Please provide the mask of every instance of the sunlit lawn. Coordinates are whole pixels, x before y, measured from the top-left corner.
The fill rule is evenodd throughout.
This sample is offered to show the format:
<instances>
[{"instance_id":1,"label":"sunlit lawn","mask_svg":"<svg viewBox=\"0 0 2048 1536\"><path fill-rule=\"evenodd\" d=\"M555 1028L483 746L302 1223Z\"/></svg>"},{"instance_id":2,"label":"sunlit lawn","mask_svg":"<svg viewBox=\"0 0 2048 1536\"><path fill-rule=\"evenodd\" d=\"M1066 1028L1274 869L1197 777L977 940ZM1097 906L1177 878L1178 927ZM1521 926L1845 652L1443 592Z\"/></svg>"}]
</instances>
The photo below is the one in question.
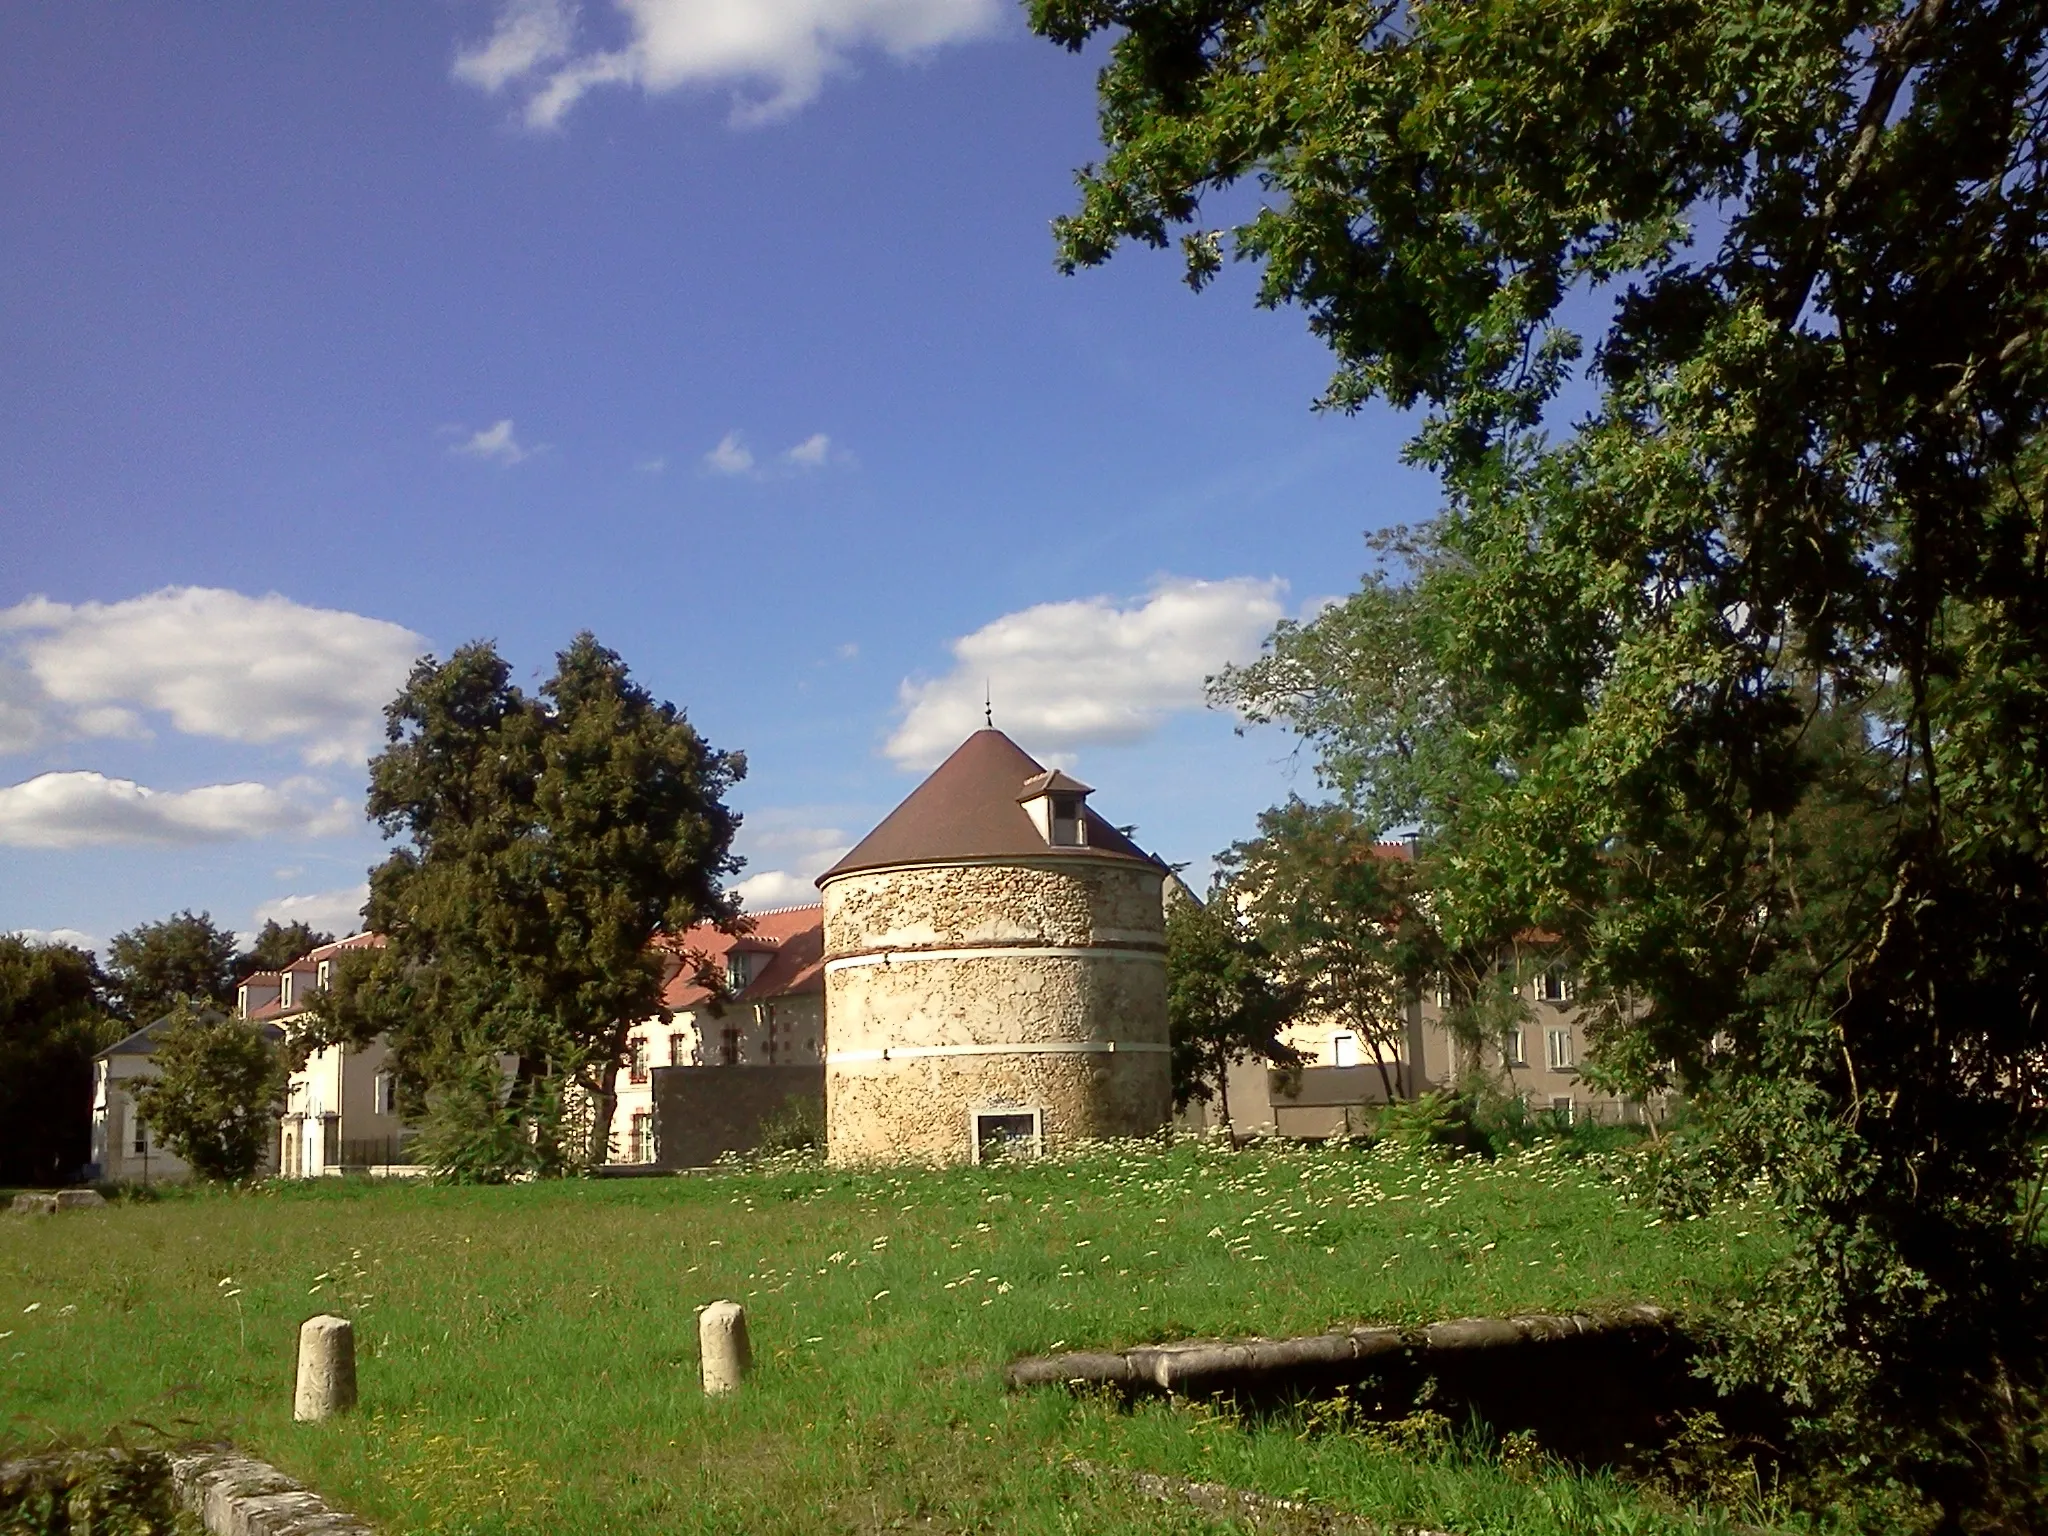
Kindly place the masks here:
<instances>
[{"instance_id":1,"label":"sunlit lawn","mask_svg":"<svg viewBox=\"0 0 2048 1536\"><path fill-rule=\"evenodd\" d=\"M16 1442L152 1435L230 1440L276 1463L387 1531L1097 1531L1205 1529L1203 1517L1074 1471L1071 1457L1316 1498L1372 1517L1470 1534L1718 1529L1720 1512L1686 1511L1604 1479L1447 1449L1413 1459L1356 1434L1310 1434L1297 1418L1243 1425L1204 1409L1005 1393L999 1371L1016 1354L1204 1334L1286 1334L1342 1325L1653 1300L1684 1308L1739 1290L1770 1254L1768 1229L1740 1205L1680 1226L1661 1225L1598 1168L1546 1149L1498 1161L1448 1161L1397 1149L1225 1148L1188 1141L1095 1149L1063 1161L941 1172L842 1173L801 1166L680 1179L556 1183L489 1189L346 1181L189 1196L0 1225L0 1430ZM293 1425L290 1404L296 1325L319 1310L356 1320L362 1411L328 1426ZM696 1385L695 1308L722 1296L748 1304L759 1369L743 1395L707 1401Z\"/></svg>"}]
</instances>

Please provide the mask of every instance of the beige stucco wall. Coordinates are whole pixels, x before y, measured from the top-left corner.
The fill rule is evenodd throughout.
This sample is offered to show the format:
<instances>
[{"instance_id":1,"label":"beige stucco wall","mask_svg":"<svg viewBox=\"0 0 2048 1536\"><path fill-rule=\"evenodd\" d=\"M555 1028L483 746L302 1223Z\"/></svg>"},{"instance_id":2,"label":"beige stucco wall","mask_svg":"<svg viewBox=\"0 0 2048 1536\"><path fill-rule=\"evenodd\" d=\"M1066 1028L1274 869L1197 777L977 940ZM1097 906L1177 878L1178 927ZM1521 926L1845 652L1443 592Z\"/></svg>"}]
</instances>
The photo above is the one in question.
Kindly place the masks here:
<instances>
[{"instance_id":1,"label":"beige stucco wall","mask_svg":"<svg viewBox=\"0 0 2048 1536\"><path fill-rule=\"evenodd\" d=\"M1167 1024L1160 869L1129 862L1055 856L1044 861L909 867L849 874L825 886L828 1143L833 1161L966 1161L973 1156L970 1114L977 1109L1038 1109L1047 1142L1149 1133L1166 1123L1171 1095ZM1003 1052L861 1060L888 1049L1110 1043L1126 1048L1113 1052Z\"/></svg>"}]
</instances>

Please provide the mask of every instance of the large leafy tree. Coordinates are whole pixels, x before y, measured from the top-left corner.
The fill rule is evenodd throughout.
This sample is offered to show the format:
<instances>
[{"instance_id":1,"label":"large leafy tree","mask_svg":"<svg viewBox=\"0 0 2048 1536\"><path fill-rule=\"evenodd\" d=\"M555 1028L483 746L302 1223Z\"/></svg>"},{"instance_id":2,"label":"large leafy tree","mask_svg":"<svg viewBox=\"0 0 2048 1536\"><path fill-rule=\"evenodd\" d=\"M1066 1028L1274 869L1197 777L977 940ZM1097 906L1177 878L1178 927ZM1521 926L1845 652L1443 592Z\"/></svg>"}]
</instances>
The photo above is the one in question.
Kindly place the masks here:
<instances>
[{"instance_id":1,"label":"large leafy tree","mask_svg":"<svg viewBox=\"0 0 2048 1536\"><path fill-rule=\"evenodd\" d=\"M207 911L195 914L188 909L161 921L143 924L115 936L108 947L108 978L113 997L122 1015L139 1024L151 1022L167 1013L181 996L222 1008L232 1000L238 975L235 933L217 926Z\"/></svg>"},{"instance_id":2,"label":"large leafy tree","mask_svg":"<svg viewBox=\"0 0 2048 1536\"><path fill-rule=\"evenodd\" d=\"M1244 924L1227 885L1216 885L1207 904L1185 894L1171 901L1166 916L1168 996L1174 1102L1177 1110L1191 1103L1218 1103L1224 1124L1231 1122L1227 1074L1234 1063L1254 1060L1281 1067L1299 1066L1304 1058L1278 1037L1300 1008L1299 992L1277 976L1272 958Z\"/></svg>"},{"instance_id":3,"label":"large leafy tree","mask_svg":"<svg viewBox=\"0 0 2048 1536\"><path fill-rule=\"evenodd\" d=\"M220 1182L242 1182L255 1175L274 1136L286 1089L285 1061L278 1046L259 1024L217 1013L181 998L174 1004L152 1054L156 1075L127 1081L139 1115L203 1179Z\"/></svg>"},{"instance_id":4,"label":"large leafy tree","mask_svg":"<svg viewBox=\"0 0 2048 1536\"><path fill-rule=\"evenodd\" d=\"M66 944L37 942L14 935L0 935L0 1184L55 1184L74 1178L91 1157L92 1056L123 1032L107 1015L103 977L91 953Z\"/></svg>"},{"instance_id":5,"label":"large leafy tree","mask_svg":"<svg viewBox=\"0 0 2048 1536\"><path fill-rule=\"evenodd\" d=\"M283 925L273 918L265 921L249 948L237 956L233 969L237 981L257 972L279 970L314 949L333 942L334 935L313 928L302 920Z\"/></svg>"},{"instance_id":6,"label":"large leafy tree","mask_svg":"<svg viewBox=\"0 0 2048 1536\"><path fill-rule=\"evenodd\" d=\"M1258 837L1237 843L1218 860L1240 914L1304 1014L1357 1037L1377 1071L1387 1102L1405 1096L1413 1085L1402 1078L1401 1063L1410 1052L1410 1022L1422 989L1441 969L1436 938L1411 848L1379 841L1372 825L1343 803L1314 805L1292 798L1261 816Z\"/></svg>"},{"instance_id":7,"label":"large leafy tree","mask_svg":"<svg viewBox=\"0 0 2048 1536\"><path fill-rule=\"evenodd\" d=\"M2048 9L2036 0L1640 0L1371 4L1348 0L1033 0L1034 25L1069 47L1117 30L1099 90L1107 151L1057 235L1068 267L1103 261L1122 241L1181 242L1197 288L1233 256L1259 264L1262 303L1299 306L1338 362L1325 404L1424 407L1412 454L1441 473L1447 500L1424 559L1383 574L1425 616L1429 667L1484 700L1417 813L1442 848L1441 914L1451 935L1523 913L1565 936L1605 1012L1603 1057L1651 1088L1663 1062L1683 1069L1734 1172L1765 1175L1783 1195L1798 1249L1727 1361L1778 1386L1859 1465L1905 1473L1946 1526L2019 1529L2041 1517L2039 1420L2048 1308L2037 1229L2048 895L2048 552L2042 423L2048 404ZM1407 772L1387 694L1352 712L1360 782ZM1261 195L1234 228L1204 224L1208 195L1250 177Z\"/></svg>"},{"instance_id":8,"label":"large leafy tree","mask_svg":"<svg viewBox=\"0 0 2048 1536\"><path fill-rule=\"evenodd\" d=\"M367 922L388 941L384 950L352 958L320 1007L322 1039L391 1035L407 1107L438 1116L428 1140L448 1148L447 1164L477 1176L491 1158L454 1145L514 1146L537 1167L605 1159L617 1071L630 1025L660 1011L663 954L652 941L701 921L738 922L737 905L721 881L739 867L729 848L739 821L722 796L744 774L744 757L708 747L676 705L659 702L632 680L622 659L584 633L559 655L555 672L533 697L514 686L504 661L486 644L467 645L443 663L425 659L387 711L389 746L372 764L369 813L404 844L372 873ZM563 1110L581 1104L588 1120L584 1145L564 1144ZM478 1083L494 1082L500 1061L512 1068L494 1109Z\"/></svg>"}]
</instances>

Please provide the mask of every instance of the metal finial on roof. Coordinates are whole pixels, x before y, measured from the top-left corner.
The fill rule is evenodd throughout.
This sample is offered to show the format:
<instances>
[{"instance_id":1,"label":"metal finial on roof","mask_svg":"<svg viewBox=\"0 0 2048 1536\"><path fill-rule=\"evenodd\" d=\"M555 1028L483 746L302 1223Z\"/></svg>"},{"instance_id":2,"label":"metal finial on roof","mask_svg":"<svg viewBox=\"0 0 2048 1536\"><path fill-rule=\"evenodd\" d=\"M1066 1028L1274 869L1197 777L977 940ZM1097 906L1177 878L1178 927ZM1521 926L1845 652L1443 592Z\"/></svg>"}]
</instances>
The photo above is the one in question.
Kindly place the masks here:
<instances>
[{"instance_id":1,"label":"metal finial on roof","mask_svg":"<svg viewBox=\"0 0 2048 1536\"><path fill-rule=\"evenodd\" d=\"M986 728L993 729L992 706L992 687L985 679L985 704L984 711Z\"/></svg>"}]
</instances>

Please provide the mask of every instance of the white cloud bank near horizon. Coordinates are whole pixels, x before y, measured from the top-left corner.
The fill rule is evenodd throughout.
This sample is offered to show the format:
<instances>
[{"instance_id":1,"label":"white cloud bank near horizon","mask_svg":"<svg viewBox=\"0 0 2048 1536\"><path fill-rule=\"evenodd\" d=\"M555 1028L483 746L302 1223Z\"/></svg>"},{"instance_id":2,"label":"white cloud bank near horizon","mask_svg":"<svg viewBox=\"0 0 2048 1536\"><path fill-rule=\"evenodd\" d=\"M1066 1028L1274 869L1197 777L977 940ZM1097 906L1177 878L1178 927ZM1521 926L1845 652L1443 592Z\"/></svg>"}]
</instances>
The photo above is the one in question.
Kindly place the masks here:
<instances>
[{"instance_id":1,"label":"white cloud bank near horizon","mask_svg":"<svg viewBox=\"0 0 2048 1536\"><path fill-rule=\"evenodd\" d=\"M317 931L330 932L338 939L362 931L362 909L370 894L366 881L340 889L302 894L291 894L262 903L254 911L252 920L256 928L271 920L287 926L303 921Z\"/></svg>"},{"instance_id":2,"label":"white cloud bank near horizon","mask_svg":"<svg viewBox=\"0 0 2048 1536\"><path fill-rule=\"evenodd\" d=\"M772 863L774 867L743 876L733 887L747 911L756 913L783 907L815 904L821 899L813 881L850 849L853 840L838 826L817 824L816 809L749 812L744 820L739 843L750 863Z\"/></svg>"},{"instance_id":3,"label":"white cloud bank near horizon","mask_svg":"<svg viewBox=\"0 0 2048 1536\"><path fill-rule=\"evenodd\" d=\"M611 0L610 10L626 25L624 46L612 49L579 47L581 8L571 0L502 0L489 36L459 50L450 73L458 81L492 94L510 90L524 94L523 119L531 129L553 129L587 92L601 86L623 86L657 94L687 87L730 85L737 91L731 119L736 126L758 125L788 116L817 97L829 76L847 71L855 54L871 47L899 60L990 34L1006 14L998 0Z\"/></svg>"},{"instance_id":4,"label":"white cloud bank near horizon","mask_svg":"<svg viewBox=\"0 0 2048 1536\"><path fill-rule=\"evenodd\" d=\"M328 836L356 829L362 821L358 810L311 780L289 780L279 787L252 782L213 784L182 791L157 791L130 780L88 771L49 772L0 789L0 845L52 849L129 844L175 847L271 836Z\"/></svg>"},{"instance_id":5,"label":"white cloud bank near horizon","mask_svg":"<svg viewBox=\"0 0 2048 1536\"><path fill-rule=\"evenodd\" d=\"M67 945L88 951L96 951L97 943L92 936L76 929L60 927L51 929L21 928L10 930L12 936L38 944L54 944Z\"/></svg>"},{"instance_id":6,"label":"white cloud bank near horizon","mask_svg":"<svg viewBox=\"0 0 2048 1536\"><path fill-rule=\"evenodd\" d=\"M37 596L0 611L0 752L27 750L50 741L77 738L147 738L150 715L163 715L177 732L252 745L286 745L315 767L366 757L381 733L382 707L394 696L428 641L403 626L345 611L309 607L274 593L257 597L217 588L169 587L133 599L65 604Z\"/></svg>"},{"instance_id":7,"label":"white cloud bank near horizon","mask_svg":"<svg viewBox=\"0 0 2048 1536\"><path fill-rule=\"evenodd\" d=\"M951 643L954 666L939 678L905 681L898 690L902 719L884 748L887 756L905 770L929 770L983 723L983 697L992 696L996 725L1032 751L1058 754L1086 745L1131 744L1154 734L1173 713L1203 708L1203 681L1229 663L1250 660L1285 612L1286 583L1276 578L1240 577L1217 581L1163 578L1144 599L1122 604L1106 596L1042 604L1005 615Z\"/></svg>"}]
</instances>

